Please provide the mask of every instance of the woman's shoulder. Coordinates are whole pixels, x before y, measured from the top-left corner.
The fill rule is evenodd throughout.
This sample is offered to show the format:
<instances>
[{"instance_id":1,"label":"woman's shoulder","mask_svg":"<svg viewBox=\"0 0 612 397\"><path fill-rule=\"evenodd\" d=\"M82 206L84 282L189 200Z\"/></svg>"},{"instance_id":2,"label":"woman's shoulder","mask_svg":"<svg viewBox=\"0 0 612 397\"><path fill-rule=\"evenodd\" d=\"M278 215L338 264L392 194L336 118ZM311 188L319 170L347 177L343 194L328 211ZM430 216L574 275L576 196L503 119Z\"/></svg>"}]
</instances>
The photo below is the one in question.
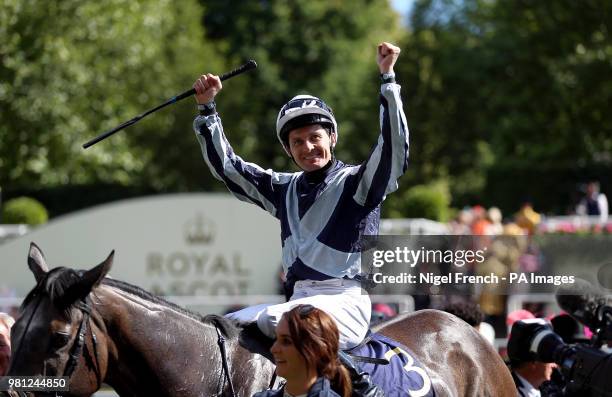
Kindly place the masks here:
<instances>
[{"instance_id":1,"label":"woman's shoulder","mask_svg":"<svg viewBox=\"0 0 612 397\"><path fill-rule=\"evenodd\" d=\"M329 380L323 377L322 377L317 379L317 380L310 389L308 393L307 397L340 397L340 395L334 391L331 387Z\"/></svg>"},{"instance_id":2,"label":"woman's shoulder","mask_svg":"<svg viewBox=\"0 0 612 397\"><path fill-rule=\"evenodd\" d=\"M321 377L313 384L308 392L307 397L341 397L331 387L329 380L325 378ZM284 389L282 388L280 389L272 390L268 390L256 393L253 397L284 397Z\"/></svg>"},{"instance_id":3,"label":"woman's shoulder","mask_svg":"<svg viewBox=\"0 0 612 397\"><path fill-rule=\"evenodd\" d=\"M281 388L282 389L268 390L267 390L254 394L253 397L283 397L284 393L283 389Z\"/></svg>"}]
</instances>

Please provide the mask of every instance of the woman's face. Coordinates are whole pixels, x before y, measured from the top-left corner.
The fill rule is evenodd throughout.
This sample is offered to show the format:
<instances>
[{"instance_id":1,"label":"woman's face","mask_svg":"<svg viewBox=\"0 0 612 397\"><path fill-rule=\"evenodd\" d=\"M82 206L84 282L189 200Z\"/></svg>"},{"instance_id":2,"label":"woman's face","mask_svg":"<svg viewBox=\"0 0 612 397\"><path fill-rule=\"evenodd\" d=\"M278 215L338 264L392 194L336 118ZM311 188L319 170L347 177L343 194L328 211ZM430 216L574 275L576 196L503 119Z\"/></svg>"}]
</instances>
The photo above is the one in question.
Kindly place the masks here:
<instances>
[{"instance_id":1,"label":"woman's face","mask_svg":"<svg viewBox=\"0 0 612 397\"><path fill-rule=\"evenodd\" d=\"M286 379L294 378L301 375L302 377L306 372L306 362L304 358L299 352L295 346L290 334L288 324L286 319L283 315L276 329L276 340L271 349L276 365L276 370L278 375Z\"/></svg>"}]
</instances>

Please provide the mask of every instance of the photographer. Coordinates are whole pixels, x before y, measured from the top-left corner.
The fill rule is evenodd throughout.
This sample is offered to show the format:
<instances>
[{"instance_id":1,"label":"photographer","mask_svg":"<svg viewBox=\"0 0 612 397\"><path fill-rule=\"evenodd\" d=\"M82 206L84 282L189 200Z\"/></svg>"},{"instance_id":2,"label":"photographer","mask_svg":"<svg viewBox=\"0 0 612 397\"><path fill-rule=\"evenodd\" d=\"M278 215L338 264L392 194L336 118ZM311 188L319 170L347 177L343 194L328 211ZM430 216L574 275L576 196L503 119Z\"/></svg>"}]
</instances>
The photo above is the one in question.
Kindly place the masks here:
<instances>
[{"instance_id":1,"label":"photographer","mask_svg":"<svg viewBox=\"0 0 612 397\"><path fill-rule=\"evenodd\" d=\"M521 337L520 333L514 332L516 327L521 325L522 321L517 321L513 326L508 343L508 354L512 376L515 382L519 396L524 397L538 397L542 395L539 389L543 383L550 380L554 369L557 365L553 363L538 362L535 355L529 351L530 345L516 339ZM543 322L544 324L544 320L537 319ZM509 348L512 346L518 348Z\"/></svg>"},{"instance_id":2,"label":"photographer","mask_svg":"<svg viewBox=\"0 0 612 397\"><path fill-rule=\"evenodd\" d=\"M525 387L530 392L529 396L598 397L612 397L612 354L601 348L603 343L609 340L612 333L612 307L606 304L592 305L593 299L574 299L575 307L570 307L566 300L558 299L561 307L570 312L584 324L597 330L593 338L586 343L568 344L554 332L550 324L540 319L518 321L513 325L510 339L508 343L508 355L511 360L513 371L520 382L520 387ZM560 375L557 379L553 374L553 382L546 382L545 386L540 383L540 394L535 393L522 380L526 380L533 386L543 378L550 378L551 373L545 372L543 376L536 366L522 367L521 363L534 361L542 363L557 363ZM534 383L530 382L530 376Z\"/></svg>"}]
</instances>

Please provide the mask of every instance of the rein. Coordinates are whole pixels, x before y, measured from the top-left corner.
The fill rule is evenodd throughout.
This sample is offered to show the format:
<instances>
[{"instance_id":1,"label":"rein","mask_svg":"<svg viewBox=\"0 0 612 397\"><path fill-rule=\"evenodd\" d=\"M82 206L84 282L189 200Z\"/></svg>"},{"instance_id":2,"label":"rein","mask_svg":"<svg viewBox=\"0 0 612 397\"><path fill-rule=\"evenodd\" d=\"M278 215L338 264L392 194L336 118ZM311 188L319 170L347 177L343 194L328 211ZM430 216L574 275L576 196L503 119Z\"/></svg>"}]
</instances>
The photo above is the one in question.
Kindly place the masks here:
<instances>
[{"instance_id":1,"label":"rein","mask_svg":"<svg viewBox=\"0 0 612 397\"><path fill-rule=\"evenodd\" d=\"M228 364L227 359L225 345L225 339L216 325L215 324L215 329L217 333L218 337L218 343L221 355L222 361L222 365L223 371L227 380L230 391L232 397L235 397L235 393L232 382L231 378Z\"/></svg>"}]
</instances>

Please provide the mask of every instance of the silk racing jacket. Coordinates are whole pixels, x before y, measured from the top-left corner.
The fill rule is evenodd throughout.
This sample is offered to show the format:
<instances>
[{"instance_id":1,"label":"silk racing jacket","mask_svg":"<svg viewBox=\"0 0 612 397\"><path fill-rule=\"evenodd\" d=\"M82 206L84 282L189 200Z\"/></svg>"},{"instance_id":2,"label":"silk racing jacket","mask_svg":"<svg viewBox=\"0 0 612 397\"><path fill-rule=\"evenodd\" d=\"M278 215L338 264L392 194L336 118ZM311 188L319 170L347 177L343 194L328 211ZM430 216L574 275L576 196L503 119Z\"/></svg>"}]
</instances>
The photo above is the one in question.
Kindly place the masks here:
<instances>
[{"instance_id":1,"label":"silk racing jacket","mask_svg":"<svg viewBox=\"0 0 612 397\"><path fill-rule=\"evenodd\" d=\"M194 127L204 158L214 177L225 183L230 192L240 200L255 204L279 219L281 227L282 255L283 267L290 285L299 280L323 280L333 278L358 279L361 271L360 242L363 235L378 235L380 216L380 206L386 195L398 189L397 181L407 168L409 133L400 95L400 86L394 83L381 85L380 106L380 135L367 160L359 165L349 165L334 159L324 169L307 173L303 172L287 173L273 171L245 161L234 153L224 133L220 117L217 113L195 117Z\"/></svg>"}]
</instances>

